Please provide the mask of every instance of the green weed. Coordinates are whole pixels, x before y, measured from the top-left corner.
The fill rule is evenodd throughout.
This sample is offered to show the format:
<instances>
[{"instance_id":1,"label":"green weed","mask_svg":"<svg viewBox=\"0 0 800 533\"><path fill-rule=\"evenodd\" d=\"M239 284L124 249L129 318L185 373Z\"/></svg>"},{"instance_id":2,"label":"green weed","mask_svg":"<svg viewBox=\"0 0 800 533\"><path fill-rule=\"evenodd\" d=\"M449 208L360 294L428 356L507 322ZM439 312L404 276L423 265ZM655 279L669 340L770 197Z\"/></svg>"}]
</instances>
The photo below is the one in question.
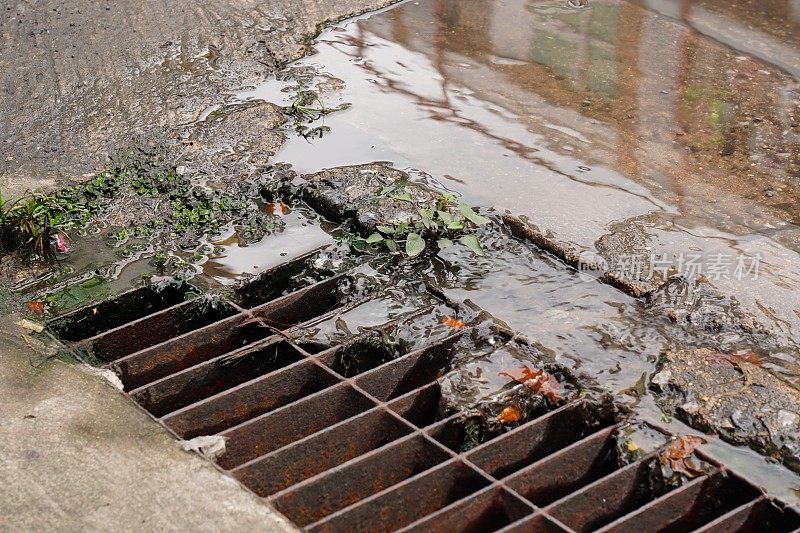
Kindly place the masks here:
<instances>
[{"instance_id":1,"label":"green weed","mask_svg":"<svg viewBox=\"0 0 800 533\"><path fill-rule=\"evenodd\" d=\"M478 214L469 205L462 203L455 203L455 197L451 195L440 195L435 204L427 205L414 201L409 193L390 194L396 200L408 202L415 205L416 213L406 221L397 224L376 226L377 231L365 239L368 245L383 246L393 252L402 251L409 257L417 257L433 242L440 251L449 248L457 241L478 255L485 255L477 236L464 232L486 224L491 220Z\"/></svg>"},{"instance_id":2,"label":"green weed","mask_svg":"<svg viewBox=\"0 0 800 533\"><path fill-rule=\"evenodd\" d=\"M54 254L51 247L51 240L57 238L65 239L65 235L61 227L66 223L68 210L53 197L37 194L27 194L17 199L9 202L4 200L0 194L0 233L3 250L12 250L20 247L44 258L51 258Z\"/></svg>"}]
</instances>

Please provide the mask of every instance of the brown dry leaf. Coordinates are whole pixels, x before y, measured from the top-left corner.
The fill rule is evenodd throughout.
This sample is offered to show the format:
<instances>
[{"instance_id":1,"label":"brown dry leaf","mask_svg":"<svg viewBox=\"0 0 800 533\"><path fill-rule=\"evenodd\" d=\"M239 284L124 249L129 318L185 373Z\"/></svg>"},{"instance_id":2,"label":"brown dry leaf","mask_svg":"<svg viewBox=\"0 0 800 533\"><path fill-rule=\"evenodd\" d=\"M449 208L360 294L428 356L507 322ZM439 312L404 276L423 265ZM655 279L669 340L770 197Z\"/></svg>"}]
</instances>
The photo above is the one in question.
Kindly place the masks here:
<instances>
[{"instance_id":1,"label":"brown dry leaf","mask_svg":"<svg viewBox=\"0 0 800 533\"><path fill-rule=\"evenodd\" d=\"M266 212L271 215L277 215L282 216L288 214L290 210L288 205L282 202L275 202L273 203L266 203L265 208Z\"/></svg>"},{"instance_id":2,"label":"brown dry leaf","mask_svg":"<svg viewBox=\"0 0 800 533\"><path fill-rule=\"evenodd\" d=\"M753 352L748 352L741 354L729 354L718 352L713 352L707 356L706 360L711 364L735 366L742 362L746 362L760 367L763 366L763 358Z\"/></svg>"},{"instance_id":3,"label":"brown dry leaf","mask_svg":"<svg viewBox=\"0 0 800 533\"><path fill-rule=\"evenodd\" d=\"M510 405L502 410L496 417L499 422L504 423L513 423L519 421L521 417L521 414L519 410L516 406Z\"/></svg>"},{"instance_id":4,"label":"brown dry leaf","mask_svg":"<svg viewBox=\"0 0 800 533\"><path fill-rule=\"evenodd\" d=\"M542 370L531 370L527 365L519 368L507 371L500 371L499 375L505 376L525 385L535 392L543 396L552 402L556 402L558 398L559 382L554 378Z\"/></svg>"},{"instance_id":5,"label":"brown dry leaf","mask_svg":"<svg viewBox=\"0 0 800 533\"><path fill-rule=\"evenodd\" d=\"M543 373L543 375L528 382L526 385L546 398L554 404L558 399L559 384L557 380L548 374Z\"/></svg>"},{"instance_id":6,"label":"brown dry leaf","mask_svg":"<svg viewBox=\"0 0 800 533\"><path fill-rule=\"evenodd\" d=\"M27 309L40 316L44 314L44 302L40 301L30 301L25 304Z\"/></svg>"},{"instance_id":7,"label":"brown dry leaf","mask_svg":"<svg viewBox=\"0 0 800 533\"><path fill-rule=\"evenodd\" d=\"M499 375L508 377L520 383L524 383L542 374L544 372L540 370L532 370L526 366L510 370L506 370L499 372Z\"/></svg>"},{"instance_id":8,"label":"brown dry leaf","mask_svg":"<svg viewBox=\"0 0 800 533\"><path fill-rule=\"evenodd\" d=\"M669 466L672 472L676 472L684 475L688 478L693 478L701 476L705 473L693 464L691 457L698 446L706 441L700 437L687 435L688 436L679 436L672 440L668 447L659 455L659 459L662 466Z\"/></svg>"},{"instance_id":9,"label":"brown dry leaf","mask_svg":"<svg viewBox=\"0 0 800 533\"><path fill-rule=\"evenodd\" d=\"M441 319L441 323L450 327L457 329L463 328L466 325L461 321L454 317L446 316Z\"/></svg>"}]
</instances>

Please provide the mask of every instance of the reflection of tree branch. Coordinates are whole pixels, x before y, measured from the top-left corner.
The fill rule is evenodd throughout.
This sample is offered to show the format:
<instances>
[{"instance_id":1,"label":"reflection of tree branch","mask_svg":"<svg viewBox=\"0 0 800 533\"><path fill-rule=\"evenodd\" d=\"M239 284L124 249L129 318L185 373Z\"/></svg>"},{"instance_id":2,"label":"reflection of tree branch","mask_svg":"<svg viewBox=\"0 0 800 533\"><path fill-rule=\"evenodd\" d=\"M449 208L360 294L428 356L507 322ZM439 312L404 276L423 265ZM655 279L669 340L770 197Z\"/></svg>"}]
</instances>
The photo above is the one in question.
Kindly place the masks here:
<instances>
[{"instance_id":1,"label":"reflection of tree branch","mask_svg":"<svg viewBox=\"0 0 800 533\"><path fill-rule=\"evenodd\" d=\"M387 91L406 96L420 108L429 110L431 120L450 123L467 128L495 142L504 148L514 153L519 157L574 182L594 187L619 191L636 197L652 205L660 211L664 207L646 195L633 192L619 185L603 183L580 178L556 167L553 162L531 155L532 152L539 152L540 148L527 146L519 142L494 134L484 125L461 115L446 96L448 92L446 84L441 84L445 93L441 99L434 99L419 95L410 89L401 86L399 82L390 78L386 72L382 72L370 61L365 60L357 63L359 67L365 70ZM338 49L342 54L355 58L364 58L364 52L369 48L364 46L364 34L362 28L359 28L358 37L349 36L336 43L329 43L333 46L345 45L348 49ZM442 60L439 73L444 79L444 60ZM438 108L441 112L435 113Z\"/></svg>"}]
</instances>

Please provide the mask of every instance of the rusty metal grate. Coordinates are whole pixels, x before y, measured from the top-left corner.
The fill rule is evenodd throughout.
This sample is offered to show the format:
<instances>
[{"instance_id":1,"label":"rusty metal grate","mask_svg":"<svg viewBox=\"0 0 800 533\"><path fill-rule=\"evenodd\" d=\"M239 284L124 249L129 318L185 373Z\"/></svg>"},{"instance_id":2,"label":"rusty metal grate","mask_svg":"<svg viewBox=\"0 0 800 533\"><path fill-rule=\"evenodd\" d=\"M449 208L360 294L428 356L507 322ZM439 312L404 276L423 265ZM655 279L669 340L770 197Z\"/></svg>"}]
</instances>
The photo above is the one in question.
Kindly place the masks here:
<instances>
[{"instance_id":1,"label":"rusty metal grate","mask_svg":"<svg viewBox=\"0 0 800 533\"><path fill-rule=\"evenodd\" d=\"M587 399L576 399L470 450L459 451L466 430L463 413L440 414L441 373L456 354L463 332L431 338L427 345L389 360L368 341L375 331L363 332L330 347L304 341L301 333L362 302L343 299L340 288L349 281L347 275L333 277L290 293L268 284L283 283L296 262L266 273L260 281L240 291L239 304L227 299L183 298L193 289L185 287L157 293L140 288L99 306L90 306L50 322L51 329L75 350L117 372L129 395L178 437L187 439L208 434L226 437L226 450L215 463L299 526L310 531L680 531L792 531L800 526L800 515L763 495L761 491L722 465L702 455L708 473L674 488L654 486L651 475L658 462L657 449L627 464L620 461L617 436L621 423L609 406ZM425 320L433 311L421 309L379 327L386 332L406 320ZM87 318L99 314L110 318L91 327ZM135 315L121 312L132 304L140 311Z\"/></svg>"}]
</instances>

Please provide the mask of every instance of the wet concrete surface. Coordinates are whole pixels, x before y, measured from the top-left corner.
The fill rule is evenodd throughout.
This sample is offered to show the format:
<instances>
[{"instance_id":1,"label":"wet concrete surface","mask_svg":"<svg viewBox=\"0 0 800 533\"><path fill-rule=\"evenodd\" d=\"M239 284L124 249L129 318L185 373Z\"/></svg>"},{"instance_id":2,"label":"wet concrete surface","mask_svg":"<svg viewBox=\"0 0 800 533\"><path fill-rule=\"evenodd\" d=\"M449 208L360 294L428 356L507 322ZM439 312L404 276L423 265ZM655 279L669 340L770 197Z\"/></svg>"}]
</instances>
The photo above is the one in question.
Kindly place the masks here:
<instances>
[{"instance_id":1,"label":"wet concrete surface","mask_svg":"<svg viewBox=\"0 0 800 533\"><path fill-rule=\"evenodd\" d=\"M0 20L0 65L2 92L0 96L0 183L6 196L16 195L28 188L49 189L62 182L96 172L107 165L109 156L131 143L133 138L155 131L169 138L179 126L194 122L208 106L220 102L228 94L260 80L286 62L304 54L308 40L322 23L384 6L389 0L304 1L290 0L233 2L228 0L192 1L152 0L130 3L73 0L59 3L14 1L3 4Z\"/></svg>"},{"instance_id":2,"label":"wet concrete surface","mask_svg":"<svg viewBox=\"0 0 800 533\"><path fill-rule=\"evenodd\" d=\"M652 387L664 395L664 402L669 412L693 426L708 432L723 435L725 440L740 445L748 445L786 464L797 472L800 467L796 462L798 455L797 428L800 418L796 410L800 402L800 393L761 368L759 359L753 355L733 357L706 349L666 354L658 372L652 377Z\"/></svg>"}]
</instances>

